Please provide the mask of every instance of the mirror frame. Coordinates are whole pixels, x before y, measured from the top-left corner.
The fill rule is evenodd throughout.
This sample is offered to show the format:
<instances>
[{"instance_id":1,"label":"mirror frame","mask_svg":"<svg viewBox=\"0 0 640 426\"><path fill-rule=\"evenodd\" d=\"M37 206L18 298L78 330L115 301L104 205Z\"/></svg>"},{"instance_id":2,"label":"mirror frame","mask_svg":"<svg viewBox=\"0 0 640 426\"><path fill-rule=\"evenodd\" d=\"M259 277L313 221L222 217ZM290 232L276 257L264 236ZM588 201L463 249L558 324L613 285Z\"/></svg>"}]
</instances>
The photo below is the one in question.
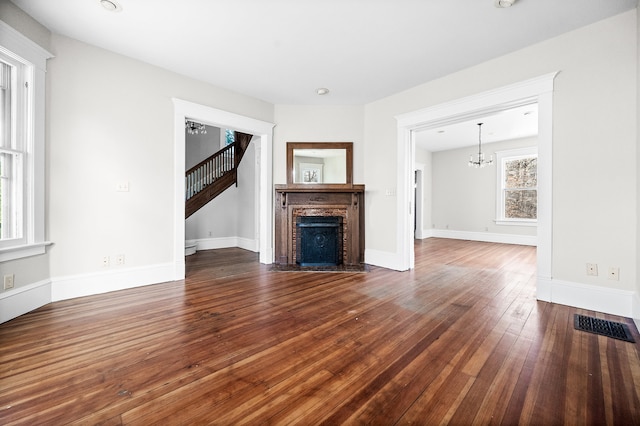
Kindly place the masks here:
<instances>
[{"instance_id":1,"label":"mirror frame","mask_svg":"<svg viewBox=\"0 0 640 426\"><path fill-rule=\"evenodd\" d=\"M287 142L287 156L286 165L287 185L291 186L310 187L333 187L337 186L341 187L353 185L353 142ZM329 184L320 183L316 184L298 183L294 182L293 178L294 164L294 151L300 149L346 149L346 183L342 184L331 183Z\"/></svg>"}]
</instances>

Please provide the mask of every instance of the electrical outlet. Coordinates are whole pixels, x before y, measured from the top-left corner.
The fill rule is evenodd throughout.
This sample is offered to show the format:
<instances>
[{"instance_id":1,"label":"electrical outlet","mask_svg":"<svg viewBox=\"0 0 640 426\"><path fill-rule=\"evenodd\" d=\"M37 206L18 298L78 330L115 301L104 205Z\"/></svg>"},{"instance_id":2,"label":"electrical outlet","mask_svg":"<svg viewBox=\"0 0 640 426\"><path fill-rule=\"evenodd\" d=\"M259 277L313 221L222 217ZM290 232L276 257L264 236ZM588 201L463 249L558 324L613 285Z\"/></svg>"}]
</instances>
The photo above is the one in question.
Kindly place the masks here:
<instances>
[{"instance_id":1,"label":"electrical outlet","mask_svg":"<svg viewBox=\"0 0 640 426\"><path fill-rule=\"evenodd\" d=\"M614 280L619 281L619 267L609 267L608 278L610 280Z\"/></svg>"},{"instance_id":2,"label":"electrical outlet","mask_svg":"<svg viewBox=\"0 0 640 426\"><path fill-rule=\"evenodd\" d=\"M118 182L116 187L116 191L119 192L129 192L129 182L127 181L123 181L125 182Z\"/></svg>"},{"instance_id":3,"label":"electrical outlet","mask_svg":"<svg viewBox=\"0 0 640 426\"><path fill-rule=\"evenodd\" d=\"M117 255L116 260L117 265L124 265L125 263L125 255L123 254L119 254L121 255Z\"/></svg>"},{"instance_id":4,"label":"electrical outlet","mask_svg":"<svg viewBox=\"0 0 640 426\"><path fill-rule=\"evenodd\" d=\"M8 274L10 275L4 275L4 290L12 289L14 286L14 275L12 274Z\"/></svg>"},{"instance_id":5,"label":"electrical outlet","mask_svg":"<svg viewBox=\"0 0 640 426\"><path fill-rule=\"evenodd\" d=\"M105 267L109 267L110 265L110 260L109 256L104 256L102 260L102 266Z\"/></svg>"},{"instance_id":6,"label":"electrical outlet","mask_svg":"<svg viewBox=\"0 0 640 426\"><path fill-rule=\"evenodd\" d=\"M598 276L598 269L597 264L593 263L587 263L586 266L587 275L592 276Z\"/></svg>"}]
</instances>

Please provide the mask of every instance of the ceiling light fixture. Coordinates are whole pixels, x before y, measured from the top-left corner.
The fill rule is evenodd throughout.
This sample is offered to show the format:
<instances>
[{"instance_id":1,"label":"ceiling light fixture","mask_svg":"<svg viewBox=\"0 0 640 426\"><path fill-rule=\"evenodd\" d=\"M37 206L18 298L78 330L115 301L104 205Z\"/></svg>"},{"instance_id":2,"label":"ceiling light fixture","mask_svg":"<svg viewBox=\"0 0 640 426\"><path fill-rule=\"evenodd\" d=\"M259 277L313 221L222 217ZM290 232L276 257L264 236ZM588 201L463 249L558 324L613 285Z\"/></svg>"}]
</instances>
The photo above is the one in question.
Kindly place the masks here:
<instances>
[{"instance_id":1,"label":"ceiling light fixture","mask_svg":"<svg viewBox=\"0 0 640 426\"><path fill-rule=\"evenodd\" d=\"M122 9L120 5L116 2L113 0L100 0L100 3L103 8L108 11L114 12L119 11Z\"/></svg>"},{"instance_id":2,"label":"ceiling light fixture","mask_svg":"<svg viewBox=\"0 0 640 426\"><path fill-rule=\"evenodd\" d=\"M512 6L515 2L517 0L494 0L494 6L497 8L506 8Z\"/></svg>"},{"instance_id":3,"label":"ceiling light fixture","mask_svg":"<svg viewBox=\"0 0 640 426\"><path fill-rule=\"evenodd\" d=\"M203 124L188 120L186 120L185 125L186 130L188 134L193 135L201 134L205 134L207 133L206 126Z\"/></svg>"},{"instance_id":4,"label":"ceiling light fixture","mask_svg":"<svg viewBox=\"0 0 640 426\"><path fill-rule=\"evenodd\" d=\"M485 161L484 156L481 149L481 127L483 123L478 123L478 160L476 161L473 160L473 155L471 155L468 164L469 167L482 168L489 165L493 164L493 159L491 154L489 161Z\"/></svg>"},{"instance_id":5,"label":"ceiling light fixture","mask_svg":"<svg viewBox=\"0 0 640 426\"><path fill-rule=\"evenodd\" d=\"M317 94L323 96L321 95L325 95L329 93L329 89L325 88L318 88L316 91Z\"/></svg>"}]
</instances>

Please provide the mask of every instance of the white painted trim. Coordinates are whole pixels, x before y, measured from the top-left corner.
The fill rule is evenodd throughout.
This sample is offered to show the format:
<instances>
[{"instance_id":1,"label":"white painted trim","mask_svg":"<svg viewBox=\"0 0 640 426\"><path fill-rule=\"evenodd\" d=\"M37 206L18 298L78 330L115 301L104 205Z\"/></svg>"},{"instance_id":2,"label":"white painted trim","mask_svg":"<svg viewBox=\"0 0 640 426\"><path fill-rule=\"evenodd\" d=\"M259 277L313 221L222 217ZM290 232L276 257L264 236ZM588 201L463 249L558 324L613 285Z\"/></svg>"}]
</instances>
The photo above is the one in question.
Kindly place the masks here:
<instances>
[{"instance_id":1,"label":"white painted trim","mask_svg":"<svg viewBox=\"0 0 640 426\"><path fill-rule=\"evenodd\" d=\"M57 301L120 290L161 283L174 280L174 268L172 263L166 263L141 267L111 270L103 272L84 274L53 278L51 288L51 301Z\"/></svg>"},{"instance_id":2,"label":"white painted trim","mask_svg":"<svg viewBox=\"0 0 640 426\"><path fill-rule=\"evenodd\" d=\"M0 293L0 323L3 323L47 304L51 302L51 281L47 280L34 283Z\"/></svg>"},{"instance_id":3,"label":"white painted trim","mask_svg":"<svg viewBox=\"0 0 640 426\"><path fill-rule=\"evenodd\" d=\"M254 252L259 252L259 241L240 237L235 237L231 237L209 238L188 240L187 243L195 242L198 251L203 250L207 250L236 247Z\"/></svg>"},{"instance_id":4,"label":"white painted trim","mask_svg":"<svg viewBox=\"0 0 640 426\"><path fill-rule=\"evenodd\" d=\"M5 47L1 50L11 55L16 54L31 63L42 71L46 71L46 60L55 56L54 55L16 30L6 23L0 20L0 46Z\"/></svg>"},{"instance_id":5,"label":"white painted trim","mask_svg":"<svg viewBox=\"0 0 640 426\"><path fill-rule=\"evenodd\" d=\"M638 330L640 330L640 296L638 292L635 292L632 298L632 318Z\"/></svg>"},{"instance_id":6,"label":"white painted trim","mask_svg":"<svg viewBox=\"0 0 640 426\"><path fill-rule=\"evenodd\" d=\"M414 184L415 188L413 200L415 213L415 223L414 238L419 239L425 238L423 234L424 224L424 176L426 165L421 163L415 163L414 173L416 174L418 178Z\"/></svg>"},{"instance_id":7,"label":"white painted trim","mask_svg":"<svg viewBox=\"0 0 640 426\"><path fill-rule=\"evenodd\" d=\"M517 225L524 226L537 226L537 219L515 219L505 218L505 163L510 160L535 157L537 160L537 145L528 147L497 151L495 152L496 158L496 216L495 221L496 225L507 226Z\"/></svg>"},{"instance_id":8,"label":"white painted trim","mask_svg":"<svg viewBox=\"0 0 640 426\"><path fill-rule=\"evenodd\" d=\"M382 251L371 249L365 249L365 263L389 269L400 271L406 270L401 268L403 264L402 260L398 257L397 253Z\"/></svg>"},{"instance_id":9,"label":"white painted trim","mask_svg":"<svg viewBox=\"0 0 640 426\"><path fill-rule=\"evenodd\" d=\"M272 141L274 124L176 98L173 98L174 108L174 254L174 280L184 279L185 273L184 245L185 241L185 202L184 198L185 142L184 122L187 117L212 126L223 128L230 128L256 136L255 141L259 164L259 189L258 202L259 229L257 230L260 252L259 261L267 265L273 262L273 209L272 156Z\"/></svg>"},{"instance_id":10,"label":"white painted trim","mask_svg":"<svg viewBox=\"0 0 640 426\"><path fill-rule=\"evenodd\" d=\"M596 311L631 318L633 309L634 297L634 292L572 282L557 280L545 280L541 283L539 278L537 299L553 303L561 304L581 309Z\"/></svg>"},{"instance_id":11,"label":"white painted trim","mask_svg":"<svg viewBox=\"0 0 640 426\"><path fill-rule=\"evenodd\" d=\"M24 149L27 153L24 164L25 169L24 194L24 230L23 241L17 249L5 255L1 261L17 259L44 253L46 245L45 240L45 130L46 97L46 63L53 55L2 21L0 21L0 52L5 54L21 62L27 67L25 79L29 84L29 89L27 93L29 107L23 125L26 132Z\"/></svg>"},{"instance_id":12,"label":"white painted trim","mask_svg":"<svg viewBox=\"0 0 640 426\"><path fill-rule=\"evenodd\" d=\"M46 246L51 245L51 242L46 241L42 242L36 243L10 247L0 249L0 262L12 260L43 254L46 252Z\"/></svg>"},{"instance_id":13,"label":"white painted trim","mask_svg":"<svg viewBox=\"0 0 640 426\"><path fill-rule=\"evenodd\" d=\"M549 278L537 276L536 297L537 300L543 301L551 303L552 301L552 285L553 287L552 280Z\"/></svg>"},{"instance_id":14,"label":"white painted trim","mask_svg":"<svg viewBox=\"0 0 640 426\"><path fill-rule=\"evenodd\" d=\"M422 229L420 235L421 236L416 235L415 239L424 239L434 237L434 229L432 228L428 229Z\"/></svg>"},{"instance_id":15,"label":"white painted trim","mask_svg":"<svg viewBox=\"0 0 640 426\"><path fill-rule=\"evenodd\" d=\"M412 218L411 212L412 172L415 160L413 135L415 130L431 128L462 121L518 106L537 102L539 107L538 142L538 240L537 273L539 278L551 280L552 257L552 157L553 81L558 72L554 72L528 80L446 103L396 116L397 124L397 243L396 251L403 271L414 267L413 232L409 232L413 227L409 223Z\"/></svg>"},{"instance_id":16,"label":"white painted trim","mask_svg":"<svg viewBox=\"0 0 640 426\"><path fill-rule=\"evenodd\" d=\"M484 232L465 231L461 231L442 229L431 229L428 233L433 237L485 242L511 244L533 246L537 246L537 237L533 236L509 234L504 234Z\"/></svg>"}]
</instances>

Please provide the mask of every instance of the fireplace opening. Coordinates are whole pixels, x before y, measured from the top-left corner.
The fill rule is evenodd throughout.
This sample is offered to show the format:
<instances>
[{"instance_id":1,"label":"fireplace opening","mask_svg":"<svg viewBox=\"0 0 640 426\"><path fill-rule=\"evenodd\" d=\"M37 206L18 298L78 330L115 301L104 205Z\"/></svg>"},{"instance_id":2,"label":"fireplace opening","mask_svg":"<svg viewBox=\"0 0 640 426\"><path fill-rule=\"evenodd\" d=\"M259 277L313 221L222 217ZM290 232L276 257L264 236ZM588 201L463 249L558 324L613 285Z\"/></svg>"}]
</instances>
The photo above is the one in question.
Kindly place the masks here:
<instances>
[{"instance_id":1,"label":"fireplace opening","mask_svg":"<svg viewBox=\"0 0 640 426\"><path fill-rule=\"evenodd\" d=\"M343 244L343 218L339 216L329 216L325 217L315 216L301 216L296 219L296 263L302 266L337 266L342 264Z\"/></svg>"}]
</instances>

